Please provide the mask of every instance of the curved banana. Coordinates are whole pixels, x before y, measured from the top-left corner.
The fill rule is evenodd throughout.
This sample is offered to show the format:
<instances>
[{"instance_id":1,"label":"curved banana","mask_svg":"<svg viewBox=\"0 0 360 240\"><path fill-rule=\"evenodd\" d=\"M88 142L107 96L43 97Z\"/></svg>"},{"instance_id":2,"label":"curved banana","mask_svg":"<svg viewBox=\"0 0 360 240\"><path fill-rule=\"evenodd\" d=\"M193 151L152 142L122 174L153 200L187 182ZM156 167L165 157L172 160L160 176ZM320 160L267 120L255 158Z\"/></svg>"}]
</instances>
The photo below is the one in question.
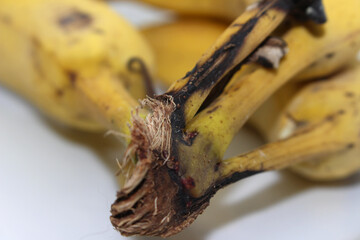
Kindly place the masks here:
<instances>
[{"instance_id":1,"label":"curved banana","mask_svg":"<svg viewBox=\"0 0 360 240\"><path fill-rule=\"evenodd\" d=\"M137 73L129 70L128 64L131 59L139 59L152 69L153 65L152 55L147 45L136 30L103 3L90 0L80 0L76 1L38 0L29 1L23 0L1 0L0 19L0 82L23 96L35 105L45 114L56 120L76 128L87 130L97 130L109 127L125 133L129 131L126 124L130 121L131 109L138 105L134 98L140 98L145 95L145 91L141 76Z\"/></svg>"},{"instance_id":2,"label":"curved banana","mask_svg":"<svg viewBox=\"0 0 360 240\"><path fill-rule=\"evenodd\" d=\"M276 130L278 139L255 150L239 156L225 160L223 165L218 169L221 173L218 180L241 173L251 175L262 171L282 169L291 166L298 173L308 178L318 180L336 180L348 177L360 170L360 142L359 135L360 117L359 113L360 109L360 65L358 64L350 69L329 79L309 84L294 97L281 115Z\"/></svg>"},{"instance_id":3,"label":"curved banana","mask_svg":"<svg viewBox=\"0 0 360 240\"><path fill-rule=\"evenodd\" d=\"M328 80L311 83L303 89L293 98L280 115L278 122L275 126L273 139L284 139L296 134L296 132L314 125L322 121L328 121L333 122L339 142L343 140L348 142L348 147L345 151L321 158L311 158L311 161L302 162L292 167L293 170L307 178L315 180L335 180L342 179L351 175L360 170L360 141L359 137L351 137L355 134L359 132L360 115L358 113L360 109L360 65L358 64L345 72ZM339 125L336 119L332 116L337 114L345 116L342 118L348 118L348 124ZM329 138L329 134L324 134L322 138Z\"/></svg>"}]
</instances>

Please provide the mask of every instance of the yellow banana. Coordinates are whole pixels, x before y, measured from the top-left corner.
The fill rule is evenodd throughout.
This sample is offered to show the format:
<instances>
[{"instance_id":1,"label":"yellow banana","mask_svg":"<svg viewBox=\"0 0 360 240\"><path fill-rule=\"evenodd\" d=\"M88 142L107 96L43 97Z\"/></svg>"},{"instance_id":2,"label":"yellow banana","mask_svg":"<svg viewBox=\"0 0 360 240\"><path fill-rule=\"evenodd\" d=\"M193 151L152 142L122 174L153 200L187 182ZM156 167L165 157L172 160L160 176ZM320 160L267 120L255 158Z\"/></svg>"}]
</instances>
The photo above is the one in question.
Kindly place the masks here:
<instances>
[{"instance_id":1,"label":"yellow banana","mask_svg":"<svg viewBox=\"0 0 360 240\"><path fill-rule=\"evenodd\" d=\"M222 18L228 20L233 20L243 12L248 5L252 4L257 2L257 0L199 0L195 1L189 0L174 0L170 1L164 0L142 0L140 1L164 8L170 9L182 14L193 15L211 16L212 17Z\"/></svg>"},{"instance_id":2,"label":"yellow banana","mask_svg":"<svg viewBox=\"0 0 360 240\"><path fill-rule=\"evenodd\" d=\"M359 113L360 109L360 65L358 64L350 69L325 81L310 83L295 96L284 110L275 129L279 140L268 144L246 154L226 160L222 170L222 178L240 172L255 173L259 171L280 169L302 162L292 167L296 172L308 178L318 180L334 180L348 177L360 170L360 148L359 131L360 117Z\"/></svg>"},{"instance_id":3,"label":"yellow banana","mask_svg":"<svg viewBox=\"0 0 360 240\"><path fill-rule=\"evenodd\" d=\"M0 80L2 84L19 93L35 105L45 114L56 120L76 128L87 130L97 130L109 127L125 133L128 132L127 122L129 122L131 109L138 105L135 98L142 98L145 94L144 84L138 72L130 72L128 64L131 59L139 59L151 69L153 65L152 54L147 45L136 30L103 3L90 0L80 0L76 1L38 0L29 1L23 0L1 0L0 17L0 34L1 38L0 47Z\"/></svg>"},{"instance_id":4,"label":"yellow banana","mask_svg":"<svg viewBox=\"0 0 360 240\"><path fill-rule=\"evenodd\" d=\"M335 0L326 0L325 5L329 10L329 22L322 27L309 23L308 27L297 25L291 27L283 37L289 46L289 53L280 64L278 70L267 70L255 65L249 65L245 71L240 71L240 77L234 76L240 66L256 55L259 60L263 54L270 49L278 53L284 54L284 42L265 40L290 13L301 19L310 19L319 23L325 21L320 1L301 1L272 0L262 2L254 8L246 11L232 23L195 65L194 69L173 84L165 94L147 100L147 104L153 111L143 120L139 118L133 120L132 140L125 159L135 158L133 174L126 182L111 210L112 214L111 220L114 226L125 235L135 234L168 236L177 233L192 222L207 206L211 197L219 188L248 174L239 173L222 179L222 155L233 135L258 106L277 89L291 78L327 54L340 44L355 43L354 48L360 45L360 20L356 18L359 2L355 0L347 0L340 9L333 7L337 5ZM318 33L316 29L326 32L320 37L313 34L307 27ZM296 40L301 37L308 44L302 44ZM346 17L338 14L347 11ZM269 45L276 42L278 46Z\"/></svg>"},{"instance_id":5,"label":"yellow banana","mask_svg":"<svg viewBox=\"0 0 360 240\"><path fill-rule=\"evenodd\" d=\"M336 130L338 141L343 139L347 141L349 150L332 155L324 158L312 159L312 161L303 162L292 167L293 170L306 177L315 180L335 180L345 178L360 170L360 161L359 156L360 152L359 143L359 138L351 137L356 133L360 118L357 113L359 110L360 97L359 99L360 79L360 67L357 65L347 72L333 78L333 80L329 80L312 83L299 92L291 101L283 111L275 128L274 138L281 139L291 136L297 132L311 125L312 126L327 118L328 121L335 121L334 125L338 123L330 117L336 113L345 115L344 118L349 118L349 123ZM321 138L330 138L329 134L324 134Z\"/></svg>"}]
</instances>

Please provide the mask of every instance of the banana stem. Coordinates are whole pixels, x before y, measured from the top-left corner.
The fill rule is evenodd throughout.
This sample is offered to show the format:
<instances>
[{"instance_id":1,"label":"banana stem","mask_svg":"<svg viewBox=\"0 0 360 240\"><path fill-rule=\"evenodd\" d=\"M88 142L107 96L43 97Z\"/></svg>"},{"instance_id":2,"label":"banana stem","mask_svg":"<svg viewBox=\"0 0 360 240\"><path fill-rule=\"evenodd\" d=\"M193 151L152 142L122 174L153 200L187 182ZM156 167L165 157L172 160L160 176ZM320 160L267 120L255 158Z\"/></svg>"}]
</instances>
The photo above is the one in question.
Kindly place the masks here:
<instances>
[{"instance_id":1,"label":"banana stem","mask_svg":"<svg viewBox=\"0 0 360 240\"><path fill-rule=\"evenodd\" d=\"M110 72L105 69L95 77L81 76L76 76L73 82L77 90L84 97L84 102L92 113L95 119L108 129L116 131L125 136L130 136L130 130L128 125L131 121L131 111L139 105L128 92L124 87L117 77L113 76Z\"/></svg>"},{"instance_id":2,"label":"banana stem","mask_svg":"<svg viewBox=\"0 0 360 240\"><path fill-rule=\"evenodd\" d=\"M271 170L277 170L282 169L300 162L319 158L343 151L349 150L354 146L349 141L346 136L340 136L339 133L344 133L338 130L343 126L344 113L342 111L330 116L318 124L310 126L295 133L289 138L270 143L245 154L222 161L217 167L219 174L216 182L217 188L236 181L242 178L261 172Z\"/></svg>"},{"instance_id":3,"label":"banana stem","mask_svg":"<svg viewBox=\"0 0 360 240\"><path fill-rule=\"evenodd\" d=\"M146 92L147 96L152 97L156 96L155 95L155 91L151 75L149 72L149 71L144 62L140 58L137 57L131 58L128 63L128 69L133 72L139 73L143 79L146 89ZM137 63L138 67L135 66Z\"/></svg>"},{"instance_id":4,"label":"banana stem","mask_svg":"<svg viewBox=\"0 0 360 240\"><path fill-rule=\"evenodd\" d=\"M290 1L276 0L263 1L256 9L246 11L233 22L218 39L215 43L203 56L198 62L192 71L189 72L184 78L179 80L172 85L166 94L172 96L175 103L178 106L174 113L172 118L178 123L177 130L183 129L188 121L191 120L210 93L214 86L223 81L228 81L235 72L238 65L242 63L247 56L282 22L287 15L291 7Z\"/></svg>"}]
</instances>

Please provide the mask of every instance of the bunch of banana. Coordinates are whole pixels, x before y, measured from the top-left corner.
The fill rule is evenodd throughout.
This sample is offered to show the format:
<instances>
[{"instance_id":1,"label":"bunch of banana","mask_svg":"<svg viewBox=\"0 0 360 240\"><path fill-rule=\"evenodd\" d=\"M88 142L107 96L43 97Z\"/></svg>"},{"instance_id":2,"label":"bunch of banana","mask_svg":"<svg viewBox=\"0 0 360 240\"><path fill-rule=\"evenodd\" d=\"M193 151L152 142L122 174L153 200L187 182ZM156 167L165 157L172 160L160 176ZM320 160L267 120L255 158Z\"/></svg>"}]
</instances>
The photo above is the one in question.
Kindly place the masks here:
<instances>
[{"instance_id":1,"label":"bunch of banana","mask_svg":"<svg viewBox=\"0 0 360 240\"><path fill-rule=\"evenodd\" d=\"M244 155L224 160L223 156L233 137L257 108L277 90L292 79L301 80L323 75L325 71L330 73L346 64L360 46L360 20L357 15L360 4L357 0L346 0L339 5L337 0L323 0L328 20L323 26L308 22L304 24L294 21L280 31L282 40L267 37L291 14L301 20L308 19L318 23L325 21L320 1L293 1L271 0L260 3L246 11L232 23L200 59L192 70L172 85L166 93L143 102L153 111L145 118L133 118L132 140L127 151L126 159L133 159L133 172L118 195L118 199L112 206L112 224L125 235L137 234L169 236L178 232L188 225L207 207L209 200L218 189L240 179L266 170L279 169L299 162L342 153L354 148L358 140L357 132L349 131L359 124L359 119L351 116L359 110L354 104L340 109L329 107L312 122L310 114L305 116L306 110L300 110L299 120L310 118L301 130L284 123L284 130L279 126L280 137L288 138L270 143ZM354 70L339 79L354 79L358 74L358 70ZM261 65L276 67L278 69L267 69ZM278 63L280 58L287 52L285 48L289 50L285 57ZM345 87L338 91L344 93L349 88ZM342 82L334 79L328 82ZM346 100L340 104L349 104ZM323 68L326 64L332 66Z\"/></svg>"},{"instance_id":2,"label":"bunch of banana","mask_svg":"<svg viewBox=\"0 0 360 240\"><path fill-rule=\"evenodd\" d=\"M178 232L188 225L207 207L209 200L221 187L243 178L265 170L282 168L298 162L326 156L323 160L335 167L340 163L335 155L358 154L358 135L353 130L359 123L357 99L359 86L359 70L355 68L335 79L305 88L286 109L274 131L274 137L282 139L240 156L224 160L223 155L234 135L258 107L278 89L292 79L303 80L329 73L345 65L360 45L360 20L357 15L360 4L357 0L344 0L340 6L336 0L323 0L329 21L323 25L316 25L326 21L321 0L268 0L251 6L221 34L185 77L175 82L166 93L142 102L149 110L140 111L134 98L145 96L145 89L142 81L152 70L153 61L151 53L146 44L136 31L102 3L92 0L65 1L49 0L1 0L0 17L0 34L3 38L0 44L0 79L2 84L21 94L51 118L76 128L95 131L103 129L112 129L131 136L122 168L129 174L112 207L112 224L125 235L139 234L169 236ZM316 107L321 106L323 98L346 96L338 103L325 107L323 112L314 113L309 102L316 101ZM297 170L310 177L309 168L321 175L322 168L315 164L310 165L298 165ZM353 173L348 169L359 168L349 160L347 170L336 174L340 177ZM290 15L298 20L276 30ZM209 14L230 16L230 8L220 13ZM135 109L131 122L131 132L127 126ZM282 39L268 38L273 33ZM268 70L263 65L278 68ZM304 25L303 20L312 20ZM226 6L222 3L218 11Z\"/></svg>"},{"instance_id":3,"label":"bunch of banana","mask_svg":"<svg viewBox=\"0 0 360 240\"><path fill-rule=\"evenodd\" d=\"M226 27L226 25L209 19L189 18L181 18L174 22L158 26L144 28L142 32L154 50L157 68L157 76L161 83L166 86L170 86L174 80L181 78L181 74L191 67L190 64L195 62L201 55L216 39ZM293 78L292 81L281 88L273 95L250 117L249 122L252 125L268 140L276 140L274 126L280 114L293 96L302 88L305 82L322 77L326 77L343 69L345 64L351 64L356 57L357 52L355 47L348 44L342 44L336 52L327 55L320 59ZM332 180L331 172L328 172L327 179ZM327 167L324 161L321 167L326 170ZM315 171L311 179L315 179ZM336 179L337 175L332 177Z\"/></svg>"},{"instance_id":4,"label":"bunch of banana","mask_svg":"<svg viewBox=\"0 0 360 240\"><path fill-rule=\"evenodd\" d=\"M358 63L343 72L323 81L316 81L307 85L299 91L281 113L275 126L274 137L278 139L251 152L226 160L222 170L224 175L231 175L237 172L246 171L260 171L278 169L291 166L293 170L307 178L318 180L334 180L348 177L360 170L360 143L359 132L360 117L359 113L360 107L360 64ZM293 166L293 163L300 163Z\"/></svg>"},{"instance_id":5,"label":"bunch of banana","mask_svg":"<svg viewBox=\"0 0 360 240\"><path fill-rule=\"evenodd\" d=\"M35 0L31 1L21 0L1 0L0 17L0 80L3 85L19 93L41 110L45 114L57 121L79 129L94 131L110 128L128 135L129 131L127 124L131 117L131 110L138 105L136 99L145 97L145 89L140 71L145 71L144 65L148 66L150 72L153 67L153 57L149 48L138 32L124 20L103 3L91 0L65 1L51 0Z\"/></svg>"}]
</instances>

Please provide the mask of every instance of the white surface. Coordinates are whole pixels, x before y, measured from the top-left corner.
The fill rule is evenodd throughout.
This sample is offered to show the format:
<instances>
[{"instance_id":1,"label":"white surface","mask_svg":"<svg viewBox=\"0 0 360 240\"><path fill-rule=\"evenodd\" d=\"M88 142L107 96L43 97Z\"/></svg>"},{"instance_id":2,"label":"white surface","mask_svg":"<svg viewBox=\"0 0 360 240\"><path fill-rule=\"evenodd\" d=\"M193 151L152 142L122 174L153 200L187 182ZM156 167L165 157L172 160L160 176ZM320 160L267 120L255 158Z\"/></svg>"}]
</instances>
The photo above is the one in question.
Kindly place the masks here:
<instances>
[{"instance_id":1,"label":"white surface","mask_svg":"<svg viewBox=\"0 0 360 240\"><path fill-rule=\"evenodd\" d=\"M114 199L117 188L114 178L116 167L114 159L120 148L109 138L105 138L101 135L73 132L55 125L45 119L34 109L16 96L0 87L0 240L20 240L25 239L48 240L90 240L125 239L113 230L109 221L109 208ZM208 240L243 239L300 239L352 240L360 239L360 175L350 180L335 184L316 184L308 182L287 172L281 173L270 172L261 174L244 180L218 192L211 202L210 206L192 226L171 239ZM146 9L142 9L140 14L130 6L120 10L131 19L136 19L138 24L160 19ZM231 149L238 149L239 144L244 148L249 148L259 143L251 132L245 130ZM156 239L135 237L133 239Z\"/></svg>"}]
</instances>

